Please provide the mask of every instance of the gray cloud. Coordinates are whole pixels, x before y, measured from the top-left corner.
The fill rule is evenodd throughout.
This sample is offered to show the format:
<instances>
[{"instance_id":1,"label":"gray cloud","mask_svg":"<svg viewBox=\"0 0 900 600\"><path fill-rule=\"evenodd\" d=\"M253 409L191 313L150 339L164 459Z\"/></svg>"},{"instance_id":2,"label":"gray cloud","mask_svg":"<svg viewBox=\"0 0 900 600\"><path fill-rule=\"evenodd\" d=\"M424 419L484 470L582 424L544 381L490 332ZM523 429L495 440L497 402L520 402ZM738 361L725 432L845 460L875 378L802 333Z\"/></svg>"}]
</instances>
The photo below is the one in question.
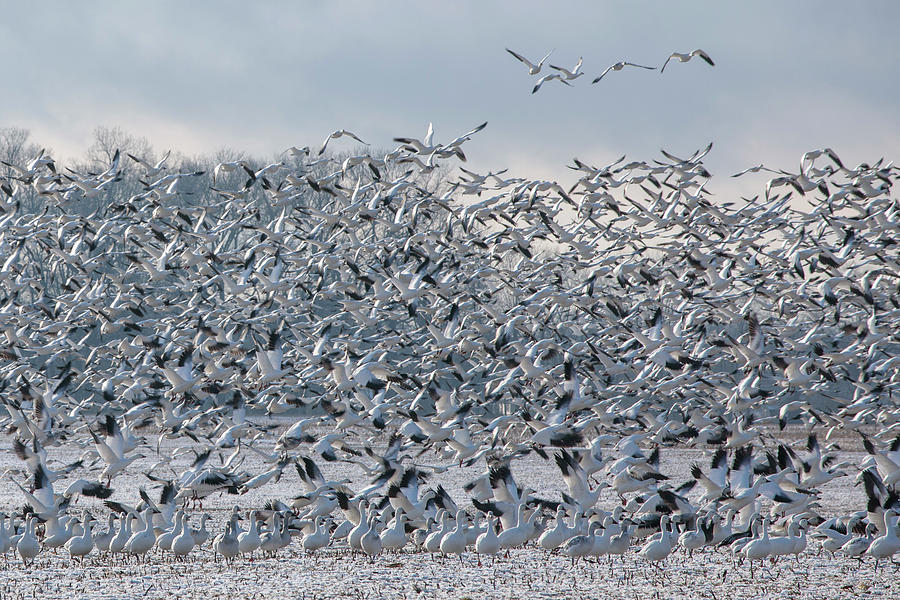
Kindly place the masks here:
<instances>
[{"instance_id":1,"label":"gray cloud","mask_svg":"<svg viewBox=\"0 0 900 600\"><path fill-rule=\"evenodd\" d=\"M895 60L899 48L892 27L900 21L900 6L894 2L758 2L748 6L725 3L582 2L561 7L541 2L490 3L242 2L91 3L90 10L82 4L53 1L5 7L5 24L0 25L0 52L21 59L5 61L4 124L31 127L35 139L71 156L88 146L94 125L118 125L161 146L199 152L229 146L268 156L290 145L316 143L330 131L344 126L380 147L397 135L421 135L432 120L439 137L451 137L486 119L490 127L467 146L472 164L486 168L510 167L564 177L563 165L575 155L600 164L626 153L633 158L652 159L661 146L684 154L713 140L717 145L707 161L714 173L723 175L760 161L791 168L804 150L828 144L849 156L850 162L897 156L900 145L896 100L900 78ZM536 57L555 47L551 62L569 67L583 55L586 73L572 89L552 84L531 96L532 77L502 49L506 46ZM671 65L664 74L636 70L613 73L593 87L589 80L618 59L660 65L670 51L705 48L718 63L714 69L698 61Z\"/></svg>"}]
</instances>

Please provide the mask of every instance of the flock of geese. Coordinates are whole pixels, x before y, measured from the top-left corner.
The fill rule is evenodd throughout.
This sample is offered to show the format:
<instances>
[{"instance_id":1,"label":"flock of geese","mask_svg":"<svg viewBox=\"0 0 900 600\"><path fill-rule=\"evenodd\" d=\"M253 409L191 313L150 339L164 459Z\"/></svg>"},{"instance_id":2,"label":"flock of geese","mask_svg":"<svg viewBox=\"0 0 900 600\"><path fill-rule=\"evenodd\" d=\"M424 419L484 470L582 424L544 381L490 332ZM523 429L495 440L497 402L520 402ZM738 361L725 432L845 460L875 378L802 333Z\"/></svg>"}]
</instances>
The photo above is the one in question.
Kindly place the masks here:
<instances>
[{"instance_id":1,"label":"flock of geese","mask_svg":"<svg viewBox=\"0 0 900 600\"><path fill-rule=\"evenodd\" d=\"M890 195L898 170L883 160L850 168L829 148L804 154L797 173L778 171L758 197L724 200L712 195L706 152L597 166L574 159L574 185L460 169L435 184L434 169L466 159L462 148L486 123L446 143L404 136L385 156L323 154L329 141L356 135L338 130L318 150L291 148L289 160L263 166L243 161L218 164L213 174L169 168L164 159L119 155L92 173L64 169L45 153L9 168L0 199L0 313L3 426L17 462L4 473L3 486L22 499L0 515L0 553L16 552L27 567L47 552L129 558L186 557L206 547L225 560L275 555L287 545L311 553L331 546L374 556L403 550L490 558L530 544L579 559L632 552L657 564L680 548L690 553L717 550L749 563L803 555L812 547L880 565L899 551L897 486L900 481L900 408L892 393L900 381L899 203ZM850 514L820 514L823 487L840 477L863 486L868 503ZM660 470L660 455L688 448L703 456L683 482ZM286 478L295 482L296 495L240 508L242 494ZM462 465L483 470L453 497L439 480ZM524 460L537 461L550 491L536 491L516 481ZM236 505L224 520L203 512L203 500L215 494ZM335 467L363 469L367 482L326 478ZM839 461L839 453L862 445L865 459ZM66 448L76 448L81 458L69 464L59 458ZM22 208L28 196L41 203L38 212ZM138 492L117 487L125 473Z\"/></svg>"},{"instance_id":2,"label":"flock of geese","mask_svg":"<svg viewBox=\"0 0 900 600\"><path fill-rule=\"evenodd\" d=\"M572 69L551 65L547 65L557 72L547 74L539 78L532 90L532 94L536 93L546 81L557 80L566 85L571 85L570 81L576 79L582 75L583 57L580 57ZM660 68L660 74L664 71L669 62L674 59L680 62L687 62L698 56L710 66L716 65L708 53L701 49L696 49L687 53L674 52L668 56ZM528 75L535 76L540 74L544 63L552 53L552 51L543 56L536 64L517 52L507 48L506 51L516 59L528 67ZM599 75L592 80L592 84L596 84L611 71L620 71L627 67L639 68L649 70L656 70L656 67L643 65L627 61L620 61L608 67Z\"/></svg>"}]
</instances>

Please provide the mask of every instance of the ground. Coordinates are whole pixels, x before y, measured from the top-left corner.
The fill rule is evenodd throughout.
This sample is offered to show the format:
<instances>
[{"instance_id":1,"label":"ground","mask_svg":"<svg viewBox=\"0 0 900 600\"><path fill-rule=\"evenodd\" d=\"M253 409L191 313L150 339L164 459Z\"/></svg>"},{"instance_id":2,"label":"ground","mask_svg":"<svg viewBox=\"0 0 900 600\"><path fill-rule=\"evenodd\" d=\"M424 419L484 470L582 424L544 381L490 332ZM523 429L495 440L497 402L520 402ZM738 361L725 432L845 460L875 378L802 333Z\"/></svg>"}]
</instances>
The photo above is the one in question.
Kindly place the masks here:
<instances>
[{"instance_id":1,"label":"ground","mask_svg":"<svg viewBox=\"0 0 900 600\"><path fill-rule=\"evenodd\" d=\"M66 553L41 552L33 567L24 568L16 555L0 559L0 598L64 598L68 600L111 598L362 598L709 598L715 600L750 598L900 598L900 575L892 564L875 572L871 560L862 563L821 553L815 542L801 558L756 567L752 578L747 564L736 564L728 552L702 552L689 558L679 549L659 567L649 565L632 552L623 557L573 564L567 557L533 548L513 550L510 555L484 560L480 567L475 554L444 558L421 553L383 554L374 560L350 555L340 546L307 557L296 542L273 559L239 560L230 565L214 561L210 549L195 550L184 563L153 556L147 564L122 563L92 554L83 565L71 563ZM288 469L280 482L246 494L209 497L203 509L213 515L212 529L216 532L235 503L246 509L259 506L268 498L288 499L301 491L296 473ZM513 471L520 485L535 488L538 495L557 500L563 482L554 464L532 456L514 462ZM849 474L823 487L820 502L822 515L846 514L864 507L863 491L853 483L858 470L850 470ZM142 473L159 459L153 451L131 471L113 480L114 499L135 504L137 485L155 489ZM691 462L705 461L702 449L662 449L661 470L678 484L686 479ZM463 501L462 484L481 473L482 466L436 473L428 485L443 484L454 498ZM319 461L327 479L350 477L357 483L365 481L358 466ZM7 481L0 482L0 507L8 512L22 503L21 492ZM65 446L49 449L53 466L76 459L84 449ZM858 465L865 456L847 439L840 457ZM81 500L78 505L88 507L103 520L106 516L99 502ZM242 468L255 472L262 470L255 454L250 453ZM619 500L606 490L599 504L610 510ZM2 460L2 469L23 466L10 452ZM181 443L167 441L160 451L171 455ZM178 465L191 459L189 452L176 458ZM0 447L9 447L11 439L0 438ZM75 472L72 476L87 476L88 472ZM423 461L438 459L425 455Z\"/></svg>"}]
</instances>

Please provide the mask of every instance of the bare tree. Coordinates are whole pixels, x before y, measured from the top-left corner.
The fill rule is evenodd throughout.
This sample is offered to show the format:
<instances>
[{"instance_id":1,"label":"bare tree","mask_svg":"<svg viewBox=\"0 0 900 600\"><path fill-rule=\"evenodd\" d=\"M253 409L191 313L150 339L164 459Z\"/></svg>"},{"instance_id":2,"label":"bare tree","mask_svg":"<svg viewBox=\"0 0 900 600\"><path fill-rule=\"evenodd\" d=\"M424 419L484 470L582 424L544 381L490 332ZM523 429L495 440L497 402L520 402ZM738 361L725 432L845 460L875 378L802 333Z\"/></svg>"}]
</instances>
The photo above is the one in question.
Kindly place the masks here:
<instances>
[{"instance_id":1,"label":"bare tree","mask_svg":"<svg viewBox=\"0 0 900 600\"><path fill-rule=\"evenodd\" d=\"M121 127L116 126L112 127L98 126L94 131L94 143L87 149L86 156L92 169L110 165L117 150L124 156L125 152L148 160L153 161L153 149L147 137L137 137L124 131Z\"/></svg>"},{"instance_id":2,"label":"bare tree","mask_svg":"<svg viewBox=\"0 0 900 600\"><path fill-rule=\"evenodd\" d=\"M25 163L32 158L38 155L41 151L40 147L36 144L29 142L30 132L28 129L16 127L5 127L0 129L0 158L3 162L18 166ZM10 166L3 165L0 171L6 178L16 174Z\"/></svg>"}]
</instances>

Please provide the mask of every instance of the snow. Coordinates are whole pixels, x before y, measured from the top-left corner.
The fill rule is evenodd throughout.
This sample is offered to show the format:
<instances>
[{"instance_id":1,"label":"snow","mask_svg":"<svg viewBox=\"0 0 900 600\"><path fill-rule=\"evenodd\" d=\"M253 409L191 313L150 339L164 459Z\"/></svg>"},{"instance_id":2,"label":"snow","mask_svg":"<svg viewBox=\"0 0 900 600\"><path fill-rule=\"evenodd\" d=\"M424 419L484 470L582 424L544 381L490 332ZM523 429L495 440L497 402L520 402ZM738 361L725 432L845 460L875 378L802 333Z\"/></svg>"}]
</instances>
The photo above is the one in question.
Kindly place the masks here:
<instances>
[{"instance_id":1,"label":"snow","mask_svg":"<svg viewBox=\"0 0 900 600\"><path fill-rule=\"evenodd\" d=\"M65 598L69 599L134 598L510 598L709 598L714 600L748 598L900 598L900 579L893 564L873 572L873 564L827 555L813 541L798 562L785 559L756 568L753 578L747 566L735 563L729 552L700 551L690 558L679 548L660 568L647 564L634 553L572 565L570 559L532 547L513 550L510 555L484 559L481 566L473 553L447 558L420 553L383 554L373 559L352 555L340 544L307 557L297 541L271 559L238 559L230 565L214 561L210 547L193 551L183 563L154 553L145 565L91 554L83 564L72 563L66 553L41 552L34 566L26 569L12 553L6 558L0 583L0 598ZM258 507L269 497L286 501L301 491L297 474L288 468L280 481L242 495L218 495L205 499L203 510L212 514L211 529L217 533L235 503L243 509ZM555 465L532 455L515 461L513 469L519 485L534 488L538 496L557 500L563 482ZM856 471L821 487L820 512L823 516L845 514L865 506L861 486L853 486ZM145 486L153 494L154 484L142 474L159 459L151 452L113 482L115 501L137 503L137 486ZM691 462L705 462L703 449L682 448L662 450L661 469L676 484L686 480ZM465 497L461 486L481 473L482 465L466 468L453 467L433 475L428 485L442 484L461 504ZM350 464L318 461L327 479L352 478L356 486L366 482L362 469ZM71 443L48 449L53 467L77 459L84 450ZM6 480L0 486L0 507L8 513L22 505L21 492ZM167 439L160 448L163 453L181 452L172 466L187 465L193 456L180 441ZM842 441L840 458L858 465L865 456L849 437ZM78 506L87 507L104 522L106 509L94 499L79 499ZM256 473L265 469L257 455L250 452L242 468ZM618 502L614 493L605 489L598 506L611 510ZM2 470L24 467L10 452L0 460ZM426 455L418 459L425 464L439 464L438 458ZM65 479L86 476L77 469ZM0 443L7 448L12 439L2 436ZM193 512L196 527L200 509ZM56 482L58 492L65 482Z\"/></svg>"}]
</instances>

